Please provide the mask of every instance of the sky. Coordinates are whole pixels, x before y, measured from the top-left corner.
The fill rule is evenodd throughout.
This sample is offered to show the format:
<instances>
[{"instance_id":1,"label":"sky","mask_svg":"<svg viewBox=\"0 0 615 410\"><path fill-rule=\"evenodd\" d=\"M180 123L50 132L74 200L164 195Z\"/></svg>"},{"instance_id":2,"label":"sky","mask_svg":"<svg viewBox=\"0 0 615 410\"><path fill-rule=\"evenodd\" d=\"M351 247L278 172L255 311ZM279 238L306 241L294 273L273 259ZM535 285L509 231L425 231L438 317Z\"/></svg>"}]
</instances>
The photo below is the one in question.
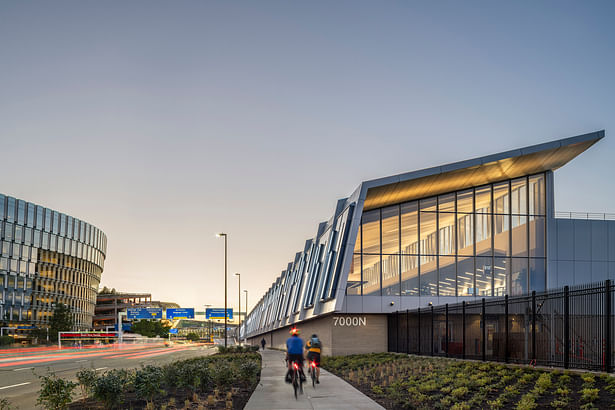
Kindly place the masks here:
<instances>
[{"instance_id":1,"label":"sky","mask_svg":"<svg viewBox=\"0 0 615 410\"><path fill-rule=\"evenodd\" d=\"M108 237L108 250L101 284L121 291L150 292L154 300L173 301L185 307L224 306L224 244L214 233L228 233L229 267L229 306L237 307L238 285L234 272L241 272L241 288L247 290L252 308L308 238L315 236L318 223L332 217L337 199L349 196L362 181L443 164L603 129L607 137L555 173L556 211L615 212L614 165L615 131L615 1L388 1L289 2L285 1L4 1L0 4L0 192L49 207L84 220L102 229Z\"/></svg>"}]
</instances>

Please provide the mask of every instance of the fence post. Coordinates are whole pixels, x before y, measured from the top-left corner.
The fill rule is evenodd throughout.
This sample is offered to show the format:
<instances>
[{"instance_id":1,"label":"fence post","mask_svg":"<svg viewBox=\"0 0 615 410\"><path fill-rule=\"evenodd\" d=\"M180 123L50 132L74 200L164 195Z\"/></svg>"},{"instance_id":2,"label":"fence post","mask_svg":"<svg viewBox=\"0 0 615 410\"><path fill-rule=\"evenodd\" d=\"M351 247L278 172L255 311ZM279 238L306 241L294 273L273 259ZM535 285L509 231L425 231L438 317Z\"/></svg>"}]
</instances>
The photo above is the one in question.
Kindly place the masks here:
<instances>
[{"instance_id":1,"label":"fence post","mask_svg":"<svg viewBox=\"0 0 615 410\"><path fill-rule=\"evenodd\" d=\"M532 358L535 362L537 356L536 353L536 291L532 291Z\"/></svg>"},{"instance_id":2,"label":"fence post","mask_svg":"<svg viewBox=\"0 0 615 410\"><path fill-rule=\"evenodd\" d=\"M417 310L418 328L418 345L417 347L418 355L421 355L421 315L420 306Z\"/></svg>"},{"instance_id":3,"label":"fence post","mask_svg":"<svg viewBox=\"0 0 615 410\"><path fill-rule=\"evenodd\" d=\"M605 372L610 373L611 371L611 353L612 349L611 344L612 343L611 336L611 281L606 279L605 284L605 346Z\"/></svg>"},{"instance_id":4,"label":"fence post","mask_svg":"<svg viewBox=\"0 0 615 410\"><path fill-rule=\"evenodd\" d=\"M482 298L482 351L482 360L486 362L486 313L485 298Z\"/></svg>"},{"instance_id":5,"label":"fence post","mask_svg":"<svg viewBox=\"0 0 615 410\"><path fill-rule=\"evenodd\" d=\"M431 309L431 356L434 356L434 308L432 304Z\"/></svg>"},{"instance_id":6,"label":"fence post","mask_svg":"<svg viewBox=\"0 0 615 410\"><path fill-rule=\"evenodd\" d=\"M466 302L462 300L462 359L465 359L465 352L466 332L466 314L465 310L466 306Z\"/></svg>"},{"instance_id":7,"label":"fence post","mask_svg":"<svg viewBox=\"0 0 615 410\"><path fill-rule=\"evenodd\" d=\"M449 355L449 337L448 333L449 325L449 306L448 302L445 306L445 349L446 357L450 356Z\"/></svg>"},{"instance_id":8,"label":"fence post","mask_svg":"<svg viewBox=\"0 0 615 410\"><path fill-rule=\"evenodd\" d=\"M508 354L509 346L509 310L508 295L505 295L505 337L504 356L504 360L507 364L508 361L509 353Z\"/></svg>"},{"instance_id":9,"label":"fence post","mask_svg":"<svg viewBox=\"0 0 615 410\"><path fill-rule=\"evenodd\" d=\"M570 327L569 318L569 287L565 285L564 290L564 368L568 369L569 367L570 340L570 332L569 325Z\"/></svg>"}]
</instances>

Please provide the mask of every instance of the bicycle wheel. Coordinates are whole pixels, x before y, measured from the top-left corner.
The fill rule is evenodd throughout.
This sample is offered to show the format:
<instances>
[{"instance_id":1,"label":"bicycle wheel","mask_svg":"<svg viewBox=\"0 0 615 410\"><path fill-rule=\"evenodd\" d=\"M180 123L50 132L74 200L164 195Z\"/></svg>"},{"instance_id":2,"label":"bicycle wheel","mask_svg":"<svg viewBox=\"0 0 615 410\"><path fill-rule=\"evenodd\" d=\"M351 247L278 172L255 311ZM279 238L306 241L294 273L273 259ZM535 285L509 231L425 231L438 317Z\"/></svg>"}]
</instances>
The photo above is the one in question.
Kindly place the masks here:
<instances>
[{"instance_id":1,"label":"bicycle wheel","mask_svg":"<svg viewBox=\"0 0 615 410\"><path fill-rule=\"evenodd\" d=\"M292 384L293 386L295 399L297 399L298 381L298 375L296 370L293 370L292 379Z\"/></svg>"}]
</instances>

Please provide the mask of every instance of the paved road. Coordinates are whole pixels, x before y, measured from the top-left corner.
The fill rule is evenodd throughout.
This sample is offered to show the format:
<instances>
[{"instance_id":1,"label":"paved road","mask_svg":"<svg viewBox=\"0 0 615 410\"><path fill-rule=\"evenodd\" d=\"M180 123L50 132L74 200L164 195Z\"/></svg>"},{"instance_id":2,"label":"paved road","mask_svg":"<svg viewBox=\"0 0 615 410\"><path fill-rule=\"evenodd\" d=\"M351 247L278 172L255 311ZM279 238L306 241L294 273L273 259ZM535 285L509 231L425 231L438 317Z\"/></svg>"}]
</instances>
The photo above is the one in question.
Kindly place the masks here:
<instances>
[{"instance_id":1,"label":"paved road","mask_svg":"<svg viewBox=\"0 0 615 410\"><path fill-rule=\"evenodd\" d=\"M213 354L216 350L210 346L194 345L176 345L172 347L165 347L161 345L124 345L95 348L79 349L72 348L59 350L55 348L11 349L0 350L0 398L6 398L10 401L12 406L21 409L31 409L36 408L36 401L40 387L38 376L46 374L49 369L62 378L76 380L76 373L83 368L93 368L100 372L116 368L136 368L144 364L162 364L193 357Z\"/></svg>"}]
</instances>

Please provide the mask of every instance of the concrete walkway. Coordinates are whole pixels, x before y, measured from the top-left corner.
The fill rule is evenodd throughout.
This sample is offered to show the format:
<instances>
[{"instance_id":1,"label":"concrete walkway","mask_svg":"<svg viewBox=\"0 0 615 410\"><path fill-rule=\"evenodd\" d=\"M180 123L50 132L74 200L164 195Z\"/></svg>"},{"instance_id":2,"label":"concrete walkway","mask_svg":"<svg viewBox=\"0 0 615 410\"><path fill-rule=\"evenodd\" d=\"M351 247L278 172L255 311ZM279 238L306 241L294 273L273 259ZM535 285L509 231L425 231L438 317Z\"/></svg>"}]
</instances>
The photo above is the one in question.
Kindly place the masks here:
<instances>
[{"instance_id":1,"label":"concrete walkway","mask_svg":"<svg viewBox=\"0 0 615 410\"><path fill-rule=\"evenodd\" d=\"M285 353L270 349L260 352L262 357L262 369L260 382L244 409L249 410L315 409L325 409L329 410L344 409L380 410L384 408L346 382L321 368L320 382L314 390L311 384L311 380L308 376L308 383L304 383L304 394L295 399L292 386L284 381L286 370L284 359Z\"/></svg>"}]
</instances>

